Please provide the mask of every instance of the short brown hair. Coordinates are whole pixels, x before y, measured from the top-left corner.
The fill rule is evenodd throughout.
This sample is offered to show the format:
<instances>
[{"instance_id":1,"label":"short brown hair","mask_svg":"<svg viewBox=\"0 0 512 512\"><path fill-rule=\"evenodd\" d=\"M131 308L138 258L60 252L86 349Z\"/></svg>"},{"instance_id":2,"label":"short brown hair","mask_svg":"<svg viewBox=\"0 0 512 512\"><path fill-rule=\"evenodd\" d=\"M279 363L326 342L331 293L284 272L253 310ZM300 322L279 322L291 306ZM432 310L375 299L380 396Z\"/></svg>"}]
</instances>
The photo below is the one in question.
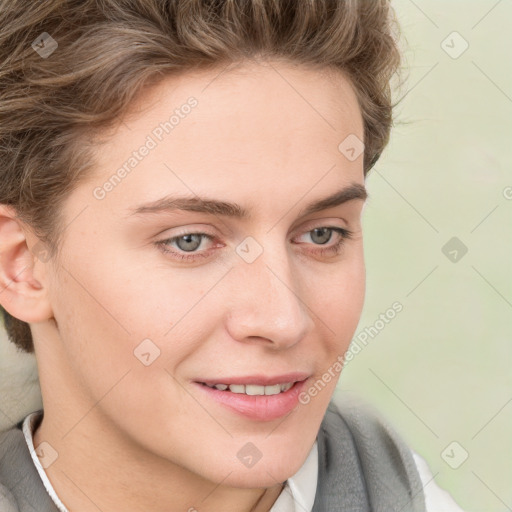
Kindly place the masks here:
<instances>
[{"instance_id":1,"label":"short brown hair","mask_svg":"<svg viewBox=\"0 0 512 512\"><path fill-rule=\"evenodd\" d=\"M399 69L401 58L398 46L398 24L388 0L101 0L51 0L28 2L21 0L0 0L0 204L12 205L20 219L28 223L52 256L57 255L63 227L59 206L94 166L90 150L94 133L114 125L143 88L165 76L260 56L287 60L299 64L342 70L352 83L358 98L364 124L364 175L371 169L388 143L392 121L391 79ZM10 340L27 353L34 351L30 325L3 311L5 327ZM46 32L57 42L57 48L44 58L32 45L45 37Z\"/></svg>"}]
</instances>

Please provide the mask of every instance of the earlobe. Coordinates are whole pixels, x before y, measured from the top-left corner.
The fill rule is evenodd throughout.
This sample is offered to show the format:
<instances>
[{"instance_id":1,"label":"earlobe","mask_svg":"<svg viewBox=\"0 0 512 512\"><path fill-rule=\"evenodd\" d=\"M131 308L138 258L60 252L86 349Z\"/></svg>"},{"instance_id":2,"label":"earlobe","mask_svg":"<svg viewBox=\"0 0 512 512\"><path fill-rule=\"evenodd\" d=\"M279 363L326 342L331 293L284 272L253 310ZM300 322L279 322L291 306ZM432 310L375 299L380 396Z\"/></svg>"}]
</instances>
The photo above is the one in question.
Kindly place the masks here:
<instances>
[{"instance_id":1,"label":"earlobe","mask_svg":"<svg viewBox=\"0 0 512 512\"><path fill-rule=\"evenodd\" d=\"M53 317L53 313L47 295L47 290L41 278L36 278L36 270L44 276L45 262L37 258L30 250L26 232L23 228L22 223L16 216L16 212L11 206L0 204L0 305L12 316L28 323L37 323Z\"/></svg>"}]
</instances>

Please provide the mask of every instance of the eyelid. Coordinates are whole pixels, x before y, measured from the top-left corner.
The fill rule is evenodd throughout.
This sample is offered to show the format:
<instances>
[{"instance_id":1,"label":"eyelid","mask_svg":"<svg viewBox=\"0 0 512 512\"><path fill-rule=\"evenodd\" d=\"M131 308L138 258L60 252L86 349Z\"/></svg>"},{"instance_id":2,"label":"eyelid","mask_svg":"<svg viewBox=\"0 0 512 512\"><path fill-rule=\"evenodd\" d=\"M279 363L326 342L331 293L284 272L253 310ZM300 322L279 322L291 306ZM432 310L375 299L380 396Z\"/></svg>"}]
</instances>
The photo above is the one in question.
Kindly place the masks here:
<instances>
[{"instance_id":1,"label":"eyelid","mask_svg":"<svg viewBox=\"0 0 512 512\"><path fill-rule=\"evenodd\" d=\"M202 234L207 235L213 238L218 238L223 235L218 235L213 228L199 224L201 225L190 225L171 228L165 229L154 235L162 240L166 240L190 234ZM169 233L166 235L164 234Z\"/></svg>"},{"instance_id":2,"label":"eyelid","mask_svg":"<svg viewBox=\"0 0 512 512\"><path fill-rule=\"evenodd\" d=\"M192 234L198 234L205 235L210 238L212 242L218 241L224 236L230 236L234 233L222 234L215 234L213 229L209 230L204 224L195 225L191 224L184 227L170 228L163 230L157 234L161 241L165 241L178 238L185 235ZM317 218L305 222L298 227L292 230L292 239L295 239L297 236L308 233L317 228L344 229L346 232L350 230L346 227L337 225L336 222L343 221L346 226L348 223L344 218L323 217L325 218ZM172 231L173 232L161 239L162 234L168 231ZM245 237L245 235L240 238L241 242Z\"/></svg>"},{"instance_id":3,"label":"eyelid","mask_svg":"<svg viewBox=\"0 0 512 512\"><path fill-rule=\"evenodd\" d=\"M325 216L323 217L317 217L304 222L296 229L303 231L309 231L318 227L345 227L334 225L342 221L345 226L349 226L349 221L342 217Z\"/></svg>"},{"instance_id":4,"label":"eyelid","mask_svg":"<svg viewBox=\"0 0 512 512\"><path fill-rule=\"evenodd\" d=\"M154 243L166 254L169 254L171 259L185 261L192 263L197 262L203 259L208 260L212 253L213 248L196 251L187 252L176 249L170 249L167 245L183 236L188 235L200 235L209 240L213 245L213 247L219 247L219 237L203 231L190 229L186 229L179 233L174 235L160 240ZM305 245L313 245L318 248L306 251L318 256L324 256L325 254L334 255L338 255L343 248L347 240L352 239L354 232L346 228L331 225L328 223L314 225L311 229L302 229L300 234L295 236L292 241L298 236L306 235L311 233L316 229L326 229L331 231L338 240L333 243L323 244L310 244L306 243Z\"/></svg>"}]
</instances>

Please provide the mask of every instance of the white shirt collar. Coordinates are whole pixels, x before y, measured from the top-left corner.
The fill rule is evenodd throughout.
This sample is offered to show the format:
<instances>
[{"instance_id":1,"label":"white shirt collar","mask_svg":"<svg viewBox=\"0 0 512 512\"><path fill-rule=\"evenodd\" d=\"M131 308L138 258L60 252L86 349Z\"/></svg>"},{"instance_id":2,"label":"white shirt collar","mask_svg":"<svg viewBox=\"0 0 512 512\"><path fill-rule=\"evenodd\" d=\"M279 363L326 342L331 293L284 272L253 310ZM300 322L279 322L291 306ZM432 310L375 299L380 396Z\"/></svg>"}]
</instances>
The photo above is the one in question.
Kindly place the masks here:
<instances>
[{"instance_id":1,"label":"white shirt collar","mask_svg":"<svg viewBox=\"0 0 512 512\"><path fill-rule=\"evenodd\" d=\"M318 465L318 454L317 441L315 441L308 456L303 464L295 474L287 480L285 486L270 511L271 512L311 512L315 499L317 483Z\"/></svg>"},{"instance_id":2,"label":"white shirt collar","mask_svg":"<svg viewBox=\"0 0 512 512\"><path fill-rule=\"evenodd\" d=\"M316 494L318 467L318 454L317 443L316 439L309 454L301 468L291 477L287 481L281 493L269 512L311 512ZM69 512L58 497L45 472L34 449L33 442L33 428L40 411L36 411L26 416L22 427L25 439L31 454L32 459L46 490L60 512Z\"/></svg>"},{"instance_id":3,"label":"white shirt collar","mask_svg":"<svg viewBox=\"0 0 512 512\"><path fill-rule=\"evenodd\" d=\"M30 452L33 461L46 490L60 512L69 512L62 502L61 502L52 486L40 461L35 451L33 443L33 429L35 422L41 411L37 411L30 414L24 419L22 427L24 436Z\"/></svg>"}]
</instances>

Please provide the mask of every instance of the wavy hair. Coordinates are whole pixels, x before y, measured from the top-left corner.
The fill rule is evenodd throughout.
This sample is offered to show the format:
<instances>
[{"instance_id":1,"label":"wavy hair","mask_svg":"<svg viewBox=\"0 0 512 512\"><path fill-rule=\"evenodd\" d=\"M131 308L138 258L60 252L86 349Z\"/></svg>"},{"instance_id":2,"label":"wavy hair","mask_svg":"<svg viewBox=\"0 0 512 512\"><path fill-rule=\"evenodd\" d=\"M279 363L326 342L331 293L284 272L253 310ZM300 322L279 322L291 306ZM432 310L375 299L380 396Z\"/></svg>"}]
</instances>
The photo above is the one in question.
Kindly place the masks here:
<instances>
[{"instance_id":1,"label":"wavy hair","mask_svg":"<svg viewBox=\"0 0 512 512\"><path fill-rule=\"evenodd\" d=\"M19 218L30 226L52 256L56 255L64 228L60 207L68 195L93 170L92 147L95 133L114 125L145 87L155 84L163 77L255 57L284 59L297 64L342 70L354 86L364 122L364 176L377 161L388 142L392 123L392 78L399 70L401 59L398 43L399 28L389 0L48 0L42 1L0 0L0 204L11 205ZM34 352L30 325L3 311L4 323L9 339L26 352ZM46 58L34 49L33 42L45 38L48 33L59 46Z\"/></svg>"}]
</instances>

